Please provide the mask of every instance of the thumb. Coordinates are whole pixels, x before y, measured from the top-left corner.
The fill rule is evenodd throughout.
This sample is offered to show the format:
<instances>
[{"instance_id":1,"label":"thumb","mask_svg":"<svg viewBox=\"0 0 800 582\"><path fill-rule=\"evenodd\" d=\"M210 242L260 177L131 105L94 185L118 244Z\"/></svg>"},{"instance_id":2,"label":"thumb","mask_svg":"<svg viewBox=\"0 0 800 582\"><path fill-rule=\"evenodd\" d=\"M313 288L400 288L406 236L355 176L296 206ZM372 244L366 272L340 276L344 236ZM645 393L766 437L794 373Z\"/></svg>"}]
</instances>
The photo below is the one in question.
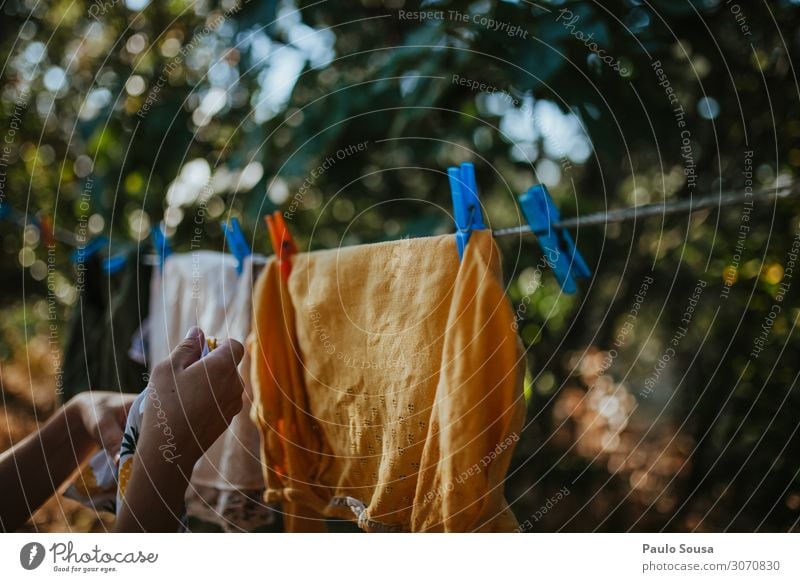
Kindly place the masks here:
<instances>
[{"instance_id":1,"label":"thumb","mask_svg":"<svg viewBox=\"0 0 800 582\"><path fill-rule=\"evenodd\" d=\"M205 341L204 334L200 327L195 326L190 329L182 342L176 346L170 355L170 362L173 369L182 370L188 367L200 359L202 352L202 347Z\"/></svg>"}]
</instances>

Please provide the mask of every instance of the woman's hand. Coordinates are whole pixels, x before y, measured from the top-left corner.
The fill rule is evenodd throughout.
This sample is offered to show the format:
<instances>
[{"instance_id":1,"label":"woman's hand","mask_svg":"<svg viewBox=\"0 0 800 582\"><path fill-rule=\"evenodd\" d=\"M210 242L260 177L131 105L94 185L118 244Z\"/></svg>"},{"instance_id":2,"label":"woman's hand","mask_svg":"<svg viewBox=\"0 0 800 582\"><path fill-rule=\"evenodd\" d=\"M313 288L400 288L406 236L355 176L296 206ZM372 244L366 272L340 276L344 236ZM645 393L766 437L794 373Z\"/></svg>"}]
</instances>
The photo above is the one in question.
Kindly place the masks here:
<instances>
[{"instance_id":1,"label":"woman's hand","mask_svg":"<svg viewBox=\"0 0 800 582\"><path fill-rule=\"evenodd\" d=\"M233 418L242 408L243 383L237 367L244 354L243 345L234 340L227 340L201 360L202 347L205 343L204 333L196 327L190 330L185 339L172 353L169 359L156 365L151 376L150 395L147 400L142 425L142 440L146 446L150 440L159 441L159 449L167 462L181 458L185 467L189 470L194 464L227 428Z\"/></svg>"},{"instance_id":2,"label":"woman's hand","mask_svg":"<svg viewBox=\"0 0 800 582\"><path fill-rule=\"evenodd\" d=\"M60 408L44 423L40 429L0 455L0 481L4 491L0 498L0 531L13 531L20 527L30 516L30 512L42 505L54 492L54 487L59 487L91 453L99 445L115 455L119 449L128 409L136 396L97 391L78 394Z\"/></svg>"},{"instance_id":3,"label":"woman's hand","mask_svg":"<svg viewBox=\"0 0 800 582\"><path fill-rule=\"evenodd\" d=\"M227 340L201 360L205 337L199 328L192 328L184 340L171 354L169 360L159 363L153 370L130 481L116 523L116 531L177 531L183 511L184 497L194 465L204 452L215 442L242 407L243 382L236 369L244 354L244 347L237 341Z\"/></svg>"},{"instance_id":4,"label":"woman's hand","mask_svg":"<svg viewBox=\"0 0 800 582\"><path fill-rule=\"evenodd\" d=\"M89 438L95 443L112 455L118 454L119 452L129 409L137 395L102 391L91 391L78 394L69 401L67 406L75 409L75 413L79 418Z\"/></svg>"}]
</instances>

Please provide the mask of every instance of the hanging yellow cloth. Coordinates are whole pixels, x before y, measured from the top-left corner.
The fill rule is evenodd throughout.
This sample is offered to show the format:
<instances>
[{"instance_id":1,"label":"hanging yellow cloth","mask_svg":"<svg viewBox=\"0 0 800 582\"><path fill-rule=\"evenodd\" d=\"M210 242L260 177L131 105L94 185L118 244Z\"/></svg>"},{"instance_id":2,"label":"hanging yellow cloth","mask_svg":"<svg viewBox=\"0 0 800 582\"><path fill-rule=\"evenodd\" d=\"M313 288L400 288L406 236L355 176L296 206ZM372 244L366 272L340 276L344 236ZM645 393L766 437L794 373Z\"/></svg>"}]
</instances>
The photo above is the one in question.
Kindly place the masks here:
<instances>
[{"instance_id":1,"label":"hanging yellow cloth","mask_svg":"<svg viewBox=\"0 0 800 582\"><path fill-rule=\"evenodd\" d=\"M504 292L498 251L489 231L475 231L460 264L453 235L408 240L295 255L288 285L273 260L262 273L254 290L254 318L250 340L254 394L253 418L260 430L268 502L279 501L297 518L288 520L288 531L321 529L314 516L354 519L365 531L513 531L518 525L504 498L503 485L512 451L524 421L523 377L525 368L523 352L514 328L514 315Z\"/></svg>"}]
</instances>

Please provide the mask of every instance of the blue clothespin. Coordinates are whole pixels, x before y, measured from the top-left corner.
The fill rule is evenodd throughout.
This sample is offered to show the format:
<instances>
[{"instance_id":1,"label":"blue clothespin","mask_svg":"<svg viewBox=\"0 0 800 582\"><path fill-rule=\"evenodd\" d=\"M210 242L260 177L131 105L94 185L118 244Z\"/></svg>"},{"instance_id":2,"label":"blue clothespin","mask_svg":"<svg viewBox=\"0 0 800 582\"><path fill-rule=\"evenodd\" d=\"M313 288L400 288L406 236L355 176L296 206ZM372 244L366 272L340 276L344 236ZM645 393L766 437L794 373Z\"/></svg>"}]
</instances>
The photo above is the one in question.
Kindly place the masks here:
<instances>
[{"instance_id":1,"label":"blue clothespin","mask_svg":"<svg viewBox=\"0 0 800 582\"><path fill-rule=\"evenodd\" d=\"M565 293L572 294L577 291L576 278L591 278L591 272L581 255L578 251L570 234L566 229L556 229L551 226L560 220L560 214L547 189L544 185L536 185L519 197L519 202L528 224L535 235L555 276Z\"/></svg>"},{"instance_id":2,"label":"blue clothespin","mask_svg":"<svg viewBox=\"0 0 800 582\"><path fill-rule=\"evenodd\" d=\"M459 167L448 167L448 176L457 231L456 237L459 259L463 259L464 251L471 235L472 230L482 230L486 228L483 222L480 202L478 197L474 166L472 163L466 162Z\"/></svg>"},{"instance_id":3,"label":"blue clothespin","mask_svg":"<svg viewBox=\"0 0 800 582\"><path fill-rule=\"evenodd\" d=\"M238 219L232 218L229 225L223 224L223 230L226 240L231 251L234 255L237 261L237 273L241 274L243 267L243 262L245 258L251 254L251 249L242 232Z\"/></svg>"},{"instance_id":4,"label":"blue clothespin","mask_svg":"<svg viewBox=\"0 0 800 582\"><path fill-rule=\"evenodd\" d=\"M115 273L119 271L127 264L127 258L124 254L106 258L103 264L103 269L106 274L111 274Z\"/></svg>"},{"instance_id":5,"label":"blue clothespin","mask_svg":"<svg viewBox=\"0 0 800 582\"><path fill-rule=\"evenodd\" d=\"M172 252L171 246L167 237L163 225L155 225L151 230L151 238L154 249L159 258L158 266L160 270L162 270L166 259Z\"/></svg>"},{"instance_id":6,"label":"blue clothespin","mask_svg":"<svg viewBox=\"0 0 800 582\"><path fill-rule=\"evenodd\" d=\"M108 245L108 238L103 236L96 237L86 244L75 249L71 255L71 259L74 264L82 264L105 246Z\"/></svg>"}]
</instances>

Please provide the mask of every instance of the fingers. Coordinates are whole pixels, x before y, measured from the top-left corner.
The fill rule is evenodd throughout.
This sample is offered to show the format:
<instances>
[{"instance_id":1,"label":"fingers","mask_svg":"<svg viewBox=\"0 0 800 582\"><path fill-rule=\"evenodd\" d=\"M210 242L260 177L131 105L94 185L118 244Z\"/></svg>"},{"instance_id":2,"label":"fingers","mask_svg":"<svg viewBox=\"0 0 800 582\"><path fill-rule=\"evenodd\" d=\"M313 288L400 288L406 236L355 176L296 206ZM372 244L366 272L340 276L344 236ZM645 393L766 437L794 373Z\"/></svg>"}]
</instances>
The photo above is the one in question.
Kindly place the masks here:
<instances>
[{"instance_id":1,"label":"fingers","mask_svg":"<svg viewBox=\"0 0 800 582\"><path fill-rule=\"evenodd\" d=\"M244 346L239 342L232 339L227 339L203 359L202 363L212 373L237 373L237 368L244 355Z\"/></svg>"},{"instance_id":2,"label":"fingers","mask_svg":"<svg viewBox=\"0 0 800 582\"><path fill-rule=\"evenodd\" d=\"M200 359L205 338L203 332L200 328L195 326L190 329L182 342L174 349L170 355L170 361L174 370L182 370L192 365Z\"/></svg>"},{"instance_id":3,"label":"fingers","mask_svg":"<svg viewBox=\"0 0 800 582\"><path fill-rule=\"evenodd\" d=\"M123 429L114 417L107 417L98 424L98 428L100 441L98 444L102 446L109 454L113 455L119 452L122 443L123 435Z\"/></svg>"},{"instance_id":4,"label":"fingers","mask_svg":"<svg viewBox=\"0 0 800 582\"><path fill-rule=\"evenodd\" d=\"M234 366L238 366L243 358L244 354L244 348L243 344L236 340L232 339L226 339L221 345L218 349L223 350L228 350L234 362Z\"/></svg>"},{"instance_id":5,"label":"fingers","mask_svg":"<svg viewBox=\"0 0 800 582\"><path fill-rule=\"evenodd\" d=\"M242 406L243 381L238 371L238 366L244 355L244 348L241 343L235 340L227 339L198 364L204 367L214 398L219 402L222 409L225 413L233 413L227 418L231 418L241 410Z\"/></svg>"}]
</instances>

